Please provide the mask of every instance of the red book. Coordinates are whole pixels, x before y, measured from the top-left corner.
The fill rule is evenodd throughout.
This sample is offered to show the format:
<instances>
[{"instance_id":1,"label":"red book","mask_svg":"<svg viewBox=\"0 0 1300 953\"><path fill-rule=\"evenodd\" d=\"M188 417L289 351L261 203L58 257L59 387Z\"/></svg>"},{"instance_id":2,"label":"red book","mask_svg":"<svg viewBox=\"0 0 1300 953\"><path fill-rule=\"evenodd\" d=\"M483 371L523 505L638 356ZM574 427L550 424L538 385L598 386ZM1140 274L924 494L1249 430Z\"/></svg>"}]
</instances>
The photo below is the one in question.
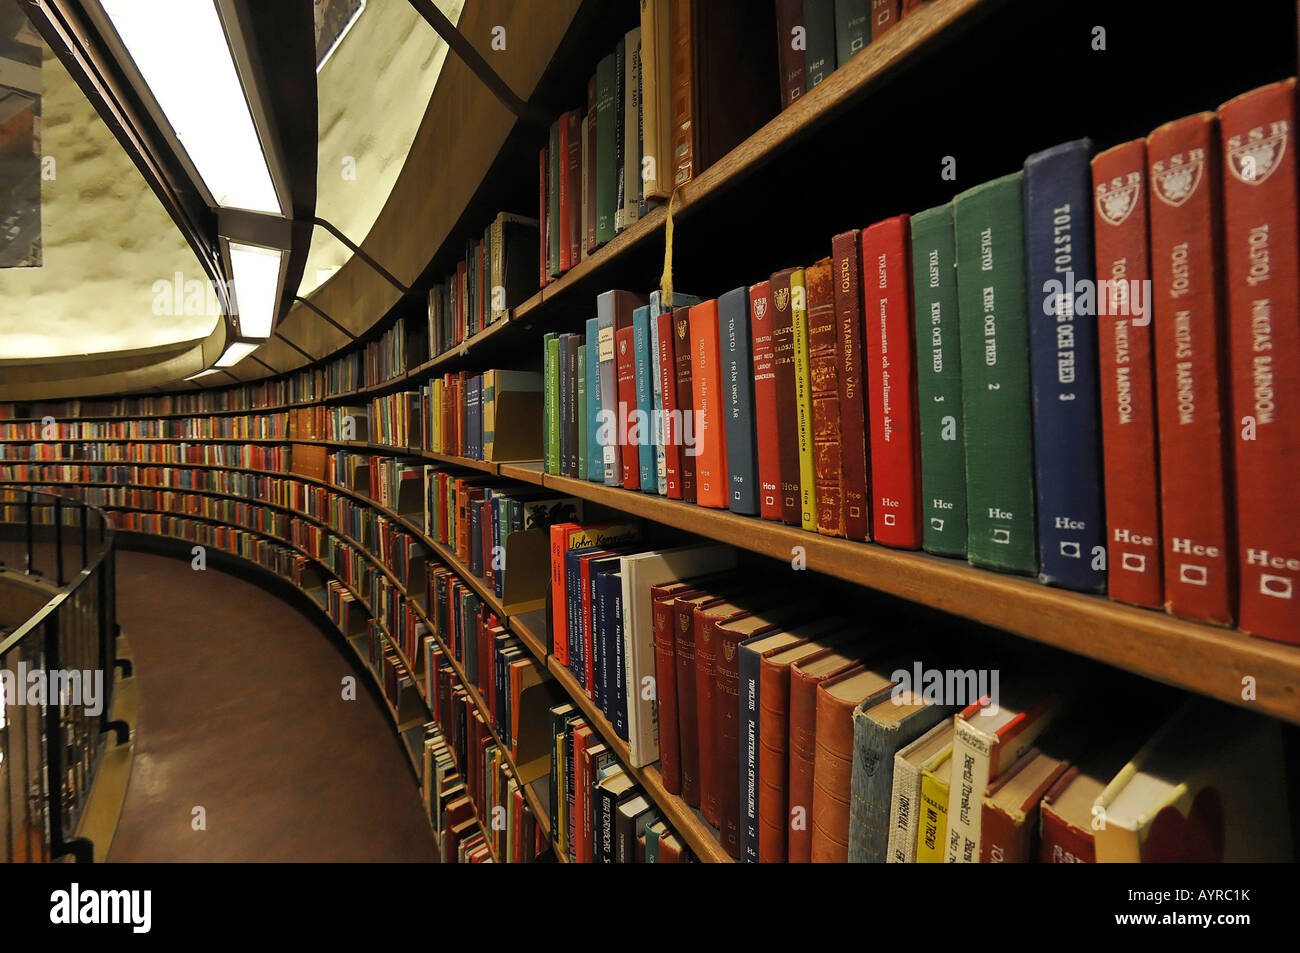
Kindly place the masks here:
<instances>
[{"instance_id":1,"label":"red book","mask_svg":"<svg viewBox=\"0 0 1300 953\"><path fill-rule=\"evenodd\" d=\"M778 59L780 73L782 109L788 108L805 91L805 63L803 51L794 47L794 31L803 25L803 7L802 0L776 0Z\"/></svg>"},{"instance_id":2,"label":"red book","mask_svg":"<svg viewBox=\"0 0 1300 953\"><path fill-rule=\"evenodd\" d=\"M1038 861L1042 863L1096 863L1094 835L1090 825L1086 827L1073 824L1054 809L1054 805L1058 798L1079 777L1080 771L1077 766L1071 766L1060 776L1046 793L1040 805L1041 829L1041 838ZM1100 794L1100 785L1095 792Z\"/></svg>"},{"instance_id":3,"label":"red book","mask_svg":"<svg viewBox=\"0 0 1300 953\"><path fill-rule=\"evenodd\" d=\"M582 218L582 128L584 117L581 110L575 109L565 114L565 120L561 125L561 134L564 138L567 160L567 187L564 192L565 225L562 234L562 244L567 245L570 268L581 261L585 224Z\"/></svg>"},{"instance_id":4,"label":"red book","mask_svg":"<svg viewBox=\"0 0 1300 953\"><path fill-rule=\"evenodd\" d=\"M636 490L640 489L639 466L639 445L632 439L636 424L634 414L637 408L635 376L635 354L633 329L629 326L616 330L615 341L619 431L618 438L622 471L622 486L627 489Z\"/></svg>"},{"instance_id":5,"label":"red book","mask_svg":"<svg viewBox=\"0 0 1300 953\"><path fill-rule=\"evenodd\" d=\"M871 0L871 33L872 39L878 39L901 19L901 0Z\"/></svg>"},{"instance_id":6,"label":"red book","mask_svg":"<svg viewBox=\"0 0 1300 953\"><path fill-rule=\"evenodd\" d=\"M682 453L681 439L682 433L681 408L678 401L676 382L676 362L673 329L673 314L667 310L657 316L660 377L660 385L663 403L665 456L665 478L668 498L682 499L681 471Z\"/></svg>"},{"instance_id":7,"label":"red book","mask_svg":"<svg viewBox=\"0 0 1300 953\"><path fill-rule=\"evenodd\" d=\"M548 235L549 224L547 220L548 202L548 171L547 148L543 147L539 152L539 215L538 219L540 226L539 259L539 287L545 287L550 281L548 273L548 254L549 244ZM452 343L458 343L458 339L454 339Z\"/></svg>"},{"instance_id":8,"label":"red book","mask_svg":"<svg viewBox=\"0 0 1300 953\"><path fill-rule=\"evenodd\" d=\"M834 236L832 244L832 280L838 339L838 370L841 453L842 461L842 512L843 532L847 539L870 540L870 514L871 500L868 489L868 448L865 403L862 302L862 290L860 278L860 238L857 229Z\"/></svg>"},{"instance_id":9,"label":"red book","mask_svg":"<svg viewBox=\"0 0 1300 953\"><path fill-rule=\"evenodd\" d=\"M698 441L698 423L694 418L694 403L692 373L692 359L689 314L690 308L682 307L673 310L673 346L676 365L676 400L683 417L683 437L688 430L692 441ZM681 454L681 499L690 503L696 502L696 456L688 452L684 443ZM685 419L687 414L692 415L690 420Z\"/></svg>"},{"instance_id":10,"label":"red book","mask_svg":"<svg viewBox=\"0 0 1300 953\"><path fill-rule=\"evenodd\" d=\"M911 275L910 220L905 214L876 223L862 233L866 374L871 426L871 484L873 492L872 524L877 542L904 549L919 549L922 539L920 496L920 460L916 400L916 375Z\"/></svg>"},{"instance_id":11,"label":"red book","mask_svg":"<svg viewBox=\"0 0 1300 953\"><path fill-rule=\"evenodd\" d=\"M715 598L711 593L703 592L695 595L676 598L674 607L676 675L681 781L680 797L689 805L698 808L700 804L700 755L698 739L698 714L695 669L695 642L694 609L697 604L704 604Z\"/></svg>"},{"instance_id":12,"label":"red book","mask_svg":"<svg viewBox=\"0 0 1300 953\"><path fill-rule=\"evenodd\" d=\"M557 191L558 189L557 215L558 221L551 223L551 227L559 230L559 269L562 274L572 266L571 251L568 238L572 225L571 218L570 185L567 167L570 143L569 138L569 127L566 112L557 122L558 130Z\"/></svg>"},{"instance_id":13,"label":"red book","mask_svg":"<svg viewBox=\"0 0 1300 953\"><path fill-rule=\"evenodd\" d=\"M550 528L552 626L551 653L560 664L567 667L569 660L568 644L566 578L566 557L570 533L581 530L580 524L570 523L553 524Z\"/></svg>"},{"instance_id":14,"label":"red book","mask_svg":"<svg viewBox=\"0 0 1300 953\"><path fill-rule=\"evenodd\" d=\"M722 786L724 782L721 771L722 758L719 733L720 724L715 669L718 643L717 624L739 616L747 612L742 607L722 599L697 606L694 611L695 671L700 783L700 810L706 821L717 828L722 828ZM732 776L731 784L738 784L737 776Z\"/></svg>"},{"instance_id":15,"label":"red book","mask_svg":"<svg viewBox=\"0 0 1300 953\"><path fill-rule=\"evenodd\" d=\"M796 383L794 359L794 334L790 279L796 269L786 269L772 275L770 280L773 308L772 326L776 398L779 410L777 421L779 457L780 462L782 519L787 525L802 526L802 506L800 476Z\"/></svg>"},{"instance_id":16,"label":"red book","mask_svg":"<svg viewBox=\"0 0 1300 953\"><path fill-rule=\"evenodd\" d=\"M1222 297L1218 136L1215 114L1206 112L1163 125L1148 136L1155 355L1166 607L1171 613L1201 622L1230 625L1234 622L1234 589L1233 528L1228 507L1224 309Z\"/></svg>"},{"instance_id":17,"label":"red book","mask_svg":"<svg viewBox=\"0 0 1300 953\"><path fill-rule=\"evenodd\" d=\"M704 506L727 509L729 501L729 489L722 403L720 346L718 333L719 319L716 298L691 307L689 313L694 432L696 457L696 502Z\"/></svg>"},{"instance_id":18,"label":"red book","mask_svg":"<svg viewBox=\"0 0 1300 953\"><path fill-rule=\"evenodd\" d=\"M1240 598L1238 615L1240 628L1255 635L1300 644L1300 500L1295 491L1300 464L1300 256L1297 232L1297 178L1295 122L1296 79L1287 79L1239 96L1220 107L1224 168L1223 185L1232 421L1236 434L1234 452Z\"/></svg>"},{"instance_id":19,"label":"red book","mask_svg":"<svg viewBox=\"0 0 1300 953\"><path fill-rule=\"evenodd\" d=\"M760 515L766 519L778 521L782 519L780 492L780 470L778 424L779 412L776 389L771 280L762 282L750 288L752 350L754 371L754 394L760 500Z\"/></svg>"},{"instance_id":20,"label":"red book","mask_svg":"<svg viewBox=\"0 0 1300 953\"><path fill-rule=\"evenodd\" d=\"M1160 501L1151 316L1150 284L1146 142L1138 139L1103 152L1092 160L1095 197L1095 253L1098 282L1098 322L1102 421L1108 540L1108 594L1115 600L1150 608L1163 607L1164 590L1161 564Z\"/></svg>"},{"instance_id":21,"label":"red book","mask_svg":"<svg viewBox=\"0 0 1300 953\"><path fill-rule=\"evenodd\" d=\"M655 651L655 692L659 729L659 754L661 776L665 789L671 794L681 794L681 772L677 691L675 605L678 596L697 593L686 583L674 582L665 585L651 587L652 627Z\"/></svg>"},{"instance_id":22,"label":"red book","mask_svg":"<svg viewBox=\"0 0 1300 953\"><path fill-rule=\"evenodd\" d=\"M574 772L577 782L574 786L573 809L578 820L574 825L575 839L574 855L578 863L590 862L592 855L593 829L588 819L592 813L589 801L591 789L587 772L590 766L590 760L587 754L588 747L600 743L601 739L587 723L573 729L573 758Z\"/></svg>"}]
</instances>

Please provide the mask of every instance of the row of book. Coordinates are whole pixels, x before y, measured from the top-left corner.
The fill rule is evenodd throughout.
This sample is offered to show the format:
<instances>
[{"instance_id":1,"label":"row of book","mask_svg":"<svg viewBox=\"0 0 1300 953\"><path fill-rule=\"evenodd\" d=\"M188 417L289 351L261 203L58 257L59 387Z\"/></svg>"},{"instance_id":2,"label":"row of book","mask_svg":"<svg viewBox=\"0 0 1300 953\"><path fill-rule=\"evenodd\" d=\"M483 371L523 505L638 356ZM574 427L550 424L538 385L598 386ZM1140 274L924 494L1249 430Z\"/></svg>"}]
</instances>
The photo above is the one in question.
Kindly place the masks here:
<instances>
[{"instance_id":1,"label":"row of book","mask_svg":"<svg viewBox=\"0 0 1300 953\"><path fill-rule=\"evenodd\" d=\"M919 10L925 0L776 0L778 61L781 80L781 101L783 110L892 28L904 17Z\"/></svg>"},{"instance_id":2,"label":"row of book","mask_svg":"<svg viewBox=\"0 0 1300 953\"><path fill-rule=\"evenodd\" d=\"M1086 591L1275 639L1300 642L1300 515L1286 485L1291 461L1300 460L1300 415L1287 412L1292 363L1300 358L1300 329L1280 317L1300 308L1296 279L1295 82L1291 79L1240 97L1221 109L1167 124L1149 136L1093 156L1090 140L1078 140L1029 156L1023 170L963 192L947 205L834 236L831 256L709 300L610 291L600 295L585 333L545 336L545 470L785 522L814 532L968 559L976 567L1036 575L1042 583Z\"/></svg>"},{"instance_id":3,"label":"row of book","mask_svg":"<svg viewBox=\"0 0 1300 953\"><path fill-rule=\"evenodd\" d=\"M407 338L404 323L400 321L383 333L378 340L366 343L363 354L365 375L363 380L372 384L382 383L404 374L408 368L407 353Z\"/></svg>"},{"instance_id":4,"label":"row of book","mask_svg":"<svg viewBox=\"0 0 1300 953\"><path fill-rule=\"evenodd\" d=\"M153 439L271 439L288 437L290 428L289 412L275 412L232 416L181 417L99 420L59 420L48 418L43 420L0 423L0 440L33 441L89 439L110 440Z\"/></svg>"},{"instance_id":5,"label":"row of book","mask_svg":"<svg viewBox=\"0 0 1300 953\"><path fill-rule=\"evenodd\" d=\"M541 241L538 219L501 211L486 229L481 240L472 240L467 244L465 256L457 265L455 272L430 289L428 301L428 330L431 358L444 353L505 317L528 298L533 289L532 276Z\"/></svg>"},{"instance_id":6,"label":"row of book","mask_svg":"<svg viewBox=\"0 0 1300 953\"><path fill-rule=\"evenodd\" d=\"M485 461L538 459L540 452L538 440L542 395L542 377L539 372L502 369L489 369L477 374L466 372L448 373L422 386L419 393L423 424L419 449Z\"/></svg>"},{"instance_id":7,"label":"row of book","mask_svg":"<svg viewBox=\"0 0 1300 953\"><path fill-rule=\"evenodd\" d=\"M551 822L555 849L573 863L673 863L689 861L692 856L666 818L582 713L566 701L549 709L551 747L550 784Z\"/></svg>"},{"instance_id":8,"label":"row of book","mask_svg":"<svg viewBox=\"0 0 1300 953\"><path fill-rule=\"evenodd\" d=\"M287 470L292 456L291 447L285 446L227 443L221 444L181 442L171 443L152 442L144 443L87 441L83 443L66 442L54 443L0 444L0 461L52 462L59 461L107 462L111 461L241 467L268 470Z\"/></svg>"},{"instance_id":9,"label":"row of book","mask_svg":"<svg viewBox=\"0 0 1300 953\"><path fill-rule=\"evenodd\" d=\"M645 215L652 204L664 200L770 118L776 109L770 83L774 71L765 21L746 3L694 0L642 0L638 24L601 57L586 85L586 104L563 113L549 128L548 141L539 152L539 217L542 239L537 260L540 287L556 279Z\"/></svg>"}]
</instances>

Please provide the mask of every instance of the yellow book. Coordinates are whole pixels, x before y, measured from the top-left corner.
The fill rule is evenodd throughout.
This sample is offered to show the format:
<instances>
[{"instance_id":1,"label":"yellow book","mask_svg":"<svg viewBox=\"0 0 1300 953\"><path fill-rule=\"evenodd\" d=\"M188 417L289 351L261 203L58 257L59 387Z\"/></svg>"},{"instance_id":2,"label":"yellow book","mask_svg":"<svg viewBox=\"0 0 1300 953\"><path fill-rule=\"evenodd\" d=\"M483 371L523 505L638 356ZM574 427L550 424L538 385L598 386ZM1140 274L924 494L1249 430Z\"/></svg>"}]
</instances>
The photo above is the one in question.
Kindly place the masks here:
<instances>
[{"instance_id":1,"label":"yellow book","mask_svg":"<svg viewBox=\"0 0 1300 953\"><path fill-rule=\"evenodd\" d=\"M943 863L946 839L952 747L949 746L930 761L923 770L921 786L922 811L917 839L916 863Z\"/></svg>"},{"instance_id":2,"label":"yellow book","mask_svg":"<svg viewBox=\"0 0 1300 953\"><path fill-rule=\"evenodd\" d=\"M431 406L432 412L432 433L433 451L440 453L445 452L443 448L442 408L443 394L443 383L441 379L433 379L432 386Z\"/></svg>"},{"instance_id":3,"label":"yellow book","mask_svg":"<svg viewBox=\"0 0 1300 953\"><path fill-rule=\"evenodd\" d=\"M806 294L803 268L792 273L790 280L797 412L801 498L801 525L804 530L817 532L817 509L814 452L814 430L812 416L811 384Z\"/></svg>"},{"instance_id":4,"label":"yellow book","mask_svg":"<svg viewBox=\"0 0 1300 953\"><path fill-rule=\"evenodd\" d=\"M555 779L555 788L557 819L556 829L552 833L552 841L554 849L561 855L567 854L567 820L566 807L567 791L565 785L565 773L563 769L565 762L565 734L561 732L555 738L556 759L555 764L561 766Z\"/></svg>"}]
</instances>

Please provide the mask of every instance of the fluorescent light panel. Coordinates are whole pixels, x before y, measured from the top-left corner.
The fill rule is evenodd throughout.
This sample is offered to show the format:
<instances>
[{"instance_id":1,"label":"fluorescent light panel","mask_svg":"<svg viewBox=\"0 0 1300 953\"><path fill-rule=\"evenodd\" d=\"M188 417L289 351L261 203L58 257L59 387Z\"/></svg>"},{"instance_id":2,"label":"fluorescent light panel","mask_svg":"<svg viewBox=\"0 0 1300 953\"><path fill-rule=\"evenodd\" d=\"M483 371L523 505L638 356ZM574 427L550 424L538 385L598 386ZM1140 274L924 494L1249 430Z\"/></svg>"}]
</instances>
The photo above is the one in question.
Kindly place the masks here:
<instances>
[{"instance_id":1,"label":"fluorescent light panel","mask_svg":"<svg viewBox=\"0 0 1300 953\"><path fill-rule=\"evenodd\" d=\"M218 206L275 214L284 214L270 175L267 161L213 0L100 0L100 3L181 144Z\"/></svg>"},{"instance_id":2,"label":"fluorescent light panel","mask_svg":"<svg viewBox=\"0 0 1300 953\"><path fill-rule=\"evenodd\" d=\"M236 342L229 345L226 350L216 363L216 367L223 368L234 366L251 354L259 347L261 342Z\"/></svg>"},{"instance_id":3,"label":"fluorescent light panel","mask_svg":"<svg viewBox=\"0 0 1300 953\"><path fill-rule=\"evenodd\" d=\"M193 381L219 372L219 368L211 368L183 378L186 381Z\"/></svg>"},{"instance_id":4,"label":"fluorescent light panel","mask_svg":"<svg viewBox=\"0 0 1300 953\"><path fill-rule=\"evenodd\" d=\"M279 250L233 242L228 243L240 337L265 338L270 337L277 307L277 294L283 252Z\"/></svg>"}]
</instances>

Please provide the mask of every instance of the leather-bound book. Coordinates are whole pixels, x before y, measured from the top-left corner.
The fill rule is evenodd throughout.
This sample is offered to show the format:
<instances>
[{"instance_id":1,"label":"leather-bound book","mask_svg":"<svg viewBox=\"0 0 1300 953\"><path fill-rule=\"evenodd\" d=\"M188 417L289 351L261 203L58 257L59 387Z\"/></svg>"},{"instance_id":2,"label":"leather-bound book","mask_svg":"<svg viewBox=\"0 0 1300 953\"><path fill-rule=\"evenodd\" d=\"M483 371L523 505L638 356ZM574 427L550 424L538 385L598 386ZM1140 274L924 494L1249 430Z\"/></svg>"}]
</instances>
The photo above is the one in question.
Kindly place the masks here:
<instances>
[{"instance_id":1,"label":"leather-bound book","mask_svg":"<svg viewBox=\"0 0 1300 953\"><path fill-rule=\"evenodd\" d=\"M898 23L901 18L901 0L871 0L871 36L873 40L877 39Z\"/></svg>"},{"instance_id":2,"label":"leather-bound book","mask_svg":"<svg viewBox=\"0 0 1300 953\"><path fill-rule=\"evenodd\" d=\"M1068 770L1069 764L1037 749L1030 749L1009 771L989 785L982 807L981 863L1024 863L1036 860L1035 847L1039 830L1040 805L1046 793Z\"/></svg>"},{"instance_id":3,"label":"leather-bound book","mask_svg":"<svg viewBox=\"0 0 1300 953\"><path fill-rule=\"evenodd\" d=\"M788 802L788 861L794 863L808 863L811 857L815 760L817 728L817 688L820 683L860 666L865 644L853 641L840 647L823 650L793 663L790 668Z\"/></svg>"},{"instance_id":4,"label":"leather-bound book","mask_svg":"<svg viewBox=\"0 0 1300 953\"><path fill-rule=\"evenodd\" d=\"M872 522L876 541L906 550L920 548L920 453L915 399L916 389L912 310L911 261L909 218L905 214L876 223L862 233L865 314L871 317L865 323L866 374L871 426L871 483L874 501Z\"/></svg>"},{"instance_id":5,"label":"leather-bound book","mask_svg":"<svg viewBox=\"0 0 1300 953\"><path fill-rule=\"evenodd\" d=\"M781 519L786 525L800 526L802 521L799 458L799 436L796 412L796 387L793 314L791 296L791 280L797 269L786 269L771 275L771 287L773 314L772 328L776 400L778 409L776 420L780 478Z\"/></svg>"},{"instance_id":6,"label":"leather-bound book","mask_svg":"<svg viewBox=\"0 0 1300 953\"><path fill-rule=\"evenodd\" d=\"M680 458L681 464L680 477L681 481L680 498L689 503L696 503L696 455L688 451L698 447L699 429L694 413L694 400L692 376L692 362L689 307L679 307L672 311L672 337L676 371L676 400L683 417L682 431L684 441L688 435L691 443L682 445ZM688 413L691 415L689 421L685 418Z\"/></svg>"},{"instance_id":7,"label":"leather-bound book","mask_svg":"<svg viewBox=\"0 0 1300 953\"><path fill-rule=\"evenodd\" d=\"M786 109L805 92L805 61L804 50L795 43L796 30L803 26L803 0L776 0L777 33L777 56L780 80L781 108Z\"/></svg>"},{"instance_id":8,"label":"leather-bound book","mask_svg":"<svg viewBox=\"0 0 1300 953\"><path fill-rule=\"evenodd\" d=\"M1234 452L1240 586L1239 625L1245 631L1271 639L1300 644L1300 499L1294 489L1300 467L1300 319L1300 255L1297 236L1296 79L1288 79L1241 95L1219 108L1223 140L1225 241L1233 419L1239 430Z\"/></svg>"},{"instance_id":9,"label":"leather-bound book","mask_svg":"<svg viewBox=\"0 0 1300 953\"><path fill-rule=\"evenodd\" d=\"M1107 524L1107 592L1112 599L1149 608L1163 608L1163 584L1160 518L1160 497L1151 316L1148 228L1148 202L1146 140L1134 140L1103 152L1093 159L1095 262L1098 285L1099 386L1103 443L1104 505Z\"/></svg>"},{"instance_id":10,"label":"leather-bound book","mask_svg":"<svg viewBox=\"0 0 1300 953\"><path fill-rule=\"evenodd\" d=\"M759 513L765 519L780 521L782 517L780 491L780 457L778 425L779 407L777 400L773 327L773 308L770 279L750 288L750 322L753 368L754 412Z\"/></svg>"},{"instance_id":11,"label":"leather-bound book","mask_svg":"<svg viewBox=\"0 0 1300 953\"><path fill-rule=\"evenodd\" d=\"M814 467L816 486L816 530L823 535L843 536L841 426L839 386L838 328L833 287L831 261L828 257L805 269L804 280L807 300L808 352L812 415Z\"/></svg>"},{"instance_id":12,"label":"leather-bound book","mask_svg":"<svg viewBox=\"0 0 1300 953\"><path fill-rule=\"evenodd\" d=\"M821 683L816 690L816 731L811 820L811 862L847 863L849 850L850 802L854 755L853 713L861 704L874 702L890 694L893 685L888 674L877 671L875 666L856 665L845 672Z\"/></svg>"},{"instance_id":13,"label":"leather-bound book","mask_svg":"<svg viewBox=\"0 0 1300 953\"><path fill-rule=\"evenodd\" d=\"M1222 265L1219 139L1215 114L1206 111L1163 125L1148 136L1154 329L1166 608L1174 614L1201 622L1232 625L1235 613L1233 527L1228 504L1228 429L1237 429L1226 421L1225 336Z\"/></svg>"},{"instance_id":14,"label":"leather-bound book","mask_svg":"<svg viewBox=\"0 0 1300 953\"><path fill-rule=\"evenodd\" d=\"M694 596L676 598L674 609L678 718L681 767L681 796L688 805L699 808L701 804L699 713L697 699L696 658L694 612L696 607L722 601L720 592L702 591Z\"/></svg>"},{"instance_id":15,"label":"leather-bound book","mask_svg":"<svg viewBox=\"0 0 1300 953\"><path fill-rule=\"evenodd\" d=\"M655 682L659 729L659 755L661 776L665 789L673 795L681 792L681 774L677 694L676 641L674 609L677 596L698 593L689 583L677 581L651 588L651 597L655 659Z\"/></svg>"},{"instance_id":16,"label":"leather-bound book","mask_svg":"<svg viewBox=\"0 0 1300 953\"><path fill-rule=\"evenodd\" d=\"M832 243L832 275L837 341L841 464L842 525L847 539L870 540L870 501L868 473L868 437L863 336L862 287L860 277L860 235L856 229L834 236Z\"/></svg>"}]
</instances>

